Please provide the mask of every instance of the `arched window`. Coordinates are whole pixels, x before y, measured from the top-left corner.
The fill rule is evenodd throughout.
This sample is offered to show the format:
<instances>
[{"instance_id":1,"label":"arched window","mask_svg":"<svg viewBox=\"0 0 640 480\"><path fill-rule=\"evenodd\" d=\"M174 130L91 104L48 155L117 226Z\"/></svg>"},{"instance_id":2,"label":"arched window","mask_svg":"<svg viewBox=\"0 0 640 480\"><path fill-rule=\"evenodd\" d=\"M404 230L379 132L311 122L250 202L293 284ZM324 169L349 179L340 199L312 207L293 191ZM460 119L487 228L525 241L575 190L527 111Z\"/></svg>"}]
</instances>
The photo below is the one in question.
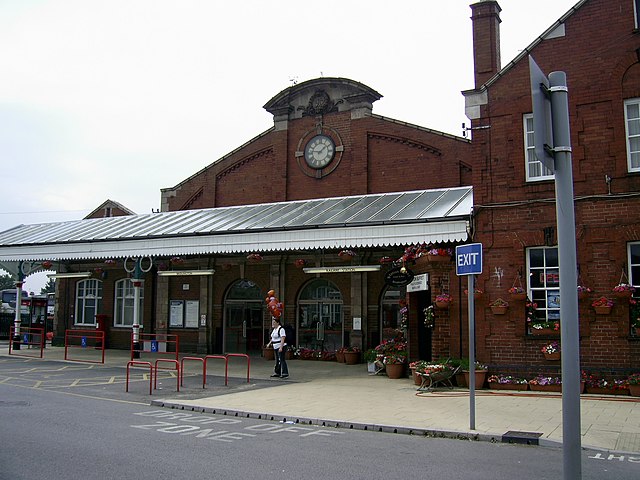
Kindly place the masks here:
<instances>
[{"instance_id":1,"label":"arched window","mask_svg":"<svg viewBox=\"0 0 640 480\"><path fill-rule=\"evenodd\" d=\"M114 321L114 326L127 327L132 326L134 322L133 314L134 300L134 286L129 278L125 278L117 281L115 285ZM144 289L140 288L139 311L139 317L143 319Z\"/></svg>"},{"instance_id":2,"label":"arched window","mask_svg":"<svg viewBox=\"0 0 640 480\"><path fill-rule=\"evenodd\" d=\"M77 282L76 287L75 325L88 325L95 326L96 322L95 316L102 311L102 281L95 279L85 279Z\"/></svg>"}]
</instances>

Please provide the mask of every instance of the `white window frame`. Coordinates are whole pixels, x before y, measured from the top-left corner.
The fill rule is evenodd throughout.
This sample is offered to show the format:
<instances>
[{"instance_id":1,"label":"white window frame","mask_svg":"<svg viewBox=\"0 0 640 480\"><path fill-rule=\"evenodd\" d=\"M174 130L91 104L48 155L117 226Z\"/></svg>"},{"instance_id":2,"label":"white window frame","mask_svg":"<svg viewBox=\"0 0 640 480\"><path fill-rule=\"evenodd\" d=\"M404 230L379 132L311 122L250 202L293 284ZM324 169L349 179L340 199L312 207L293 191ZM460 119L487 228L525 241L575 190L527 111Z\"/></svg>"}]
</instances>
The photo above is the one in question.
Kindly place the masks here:
<instances>
[{"instance_id":1,"label":"white window frame","mask_svg":"<svg viewBox=\"0 0 640 480\"><path fill-rule=\"evenodd\" d=\"M76 282L76 289L75 316L74 324L81 326L96 326L96 315L102 311L102 281L97 279L86 279ZM93 311L89 318L85 318L85 314L90 310Z\"/></svg>"},{"instance_id":2,"label":"white window frame","mask_svg":"<svg viewBox=\"0 0 640 480\"><path fill-rule=\"evenodd\" d=\"M628 171L631 172L640 172L640 144L636 146L634 150L632 150L632 139L640 143L640 98L626 99L624 105L625 131ZM628 107L632 105L637 106L638 110L637 116L630 118L629 116ZM634 123L636 127L634 133L631 134L630 123Z\"/></svg>"},{"instance_id":3,"label":"white window frame","mask_svg":"<svg viewBox=\"0 0 640 480\"><path fill-rule=\"evenodd\" d=\"M560 322L560 303L559 264L555 265L548 265L546 251L549 250L556 250L556 258L558 254L558 246L537 246L527 248L527 286L530 293L530 299L537 304L536 312L536 316L540 321ZM535 250L545 250L543 267L531 267L531 253ZM543 285L533 284L534 275L537 275Z\"/></svg>"},{"instance_id":4,"label":"white window frame","mask_svg":"<svg viewBox=\"0 0 640 480\"><path fill-rule=\"evenodd\" d=\"M631 253L635 254L636 258L640 258L640 242L629 242L627 251L629 270L628 275L629 283L636 288L635 297L640 296L640 263L633 263L634 255Z\"/></svg>"},{"instance_id":5,"label":"white window frame","mask_svg":"<svg viewBox=\"0 0 640 480\"><path fill-rule=\"evenodd\" d=\"M135 290L130 278L125 278L115 282L114 305L114 327L132 327L134 322L133 313ZM139 313L140 318L144 318L143 314L144 296L144 289L140 288Z\"/></svg>"},{"instance_id":6,"label":"white window frame","mask_svg":"<svg viewBox=\"0 0 640 480\"><path fill-rule=\"evenodd\" d=\"M523 114L524 153L526 182L536 181L553 180L554 176L553 172L543 164L537 157L535 153L535 148L533 134L533 113Z\"/></svg>"}]
</instances>

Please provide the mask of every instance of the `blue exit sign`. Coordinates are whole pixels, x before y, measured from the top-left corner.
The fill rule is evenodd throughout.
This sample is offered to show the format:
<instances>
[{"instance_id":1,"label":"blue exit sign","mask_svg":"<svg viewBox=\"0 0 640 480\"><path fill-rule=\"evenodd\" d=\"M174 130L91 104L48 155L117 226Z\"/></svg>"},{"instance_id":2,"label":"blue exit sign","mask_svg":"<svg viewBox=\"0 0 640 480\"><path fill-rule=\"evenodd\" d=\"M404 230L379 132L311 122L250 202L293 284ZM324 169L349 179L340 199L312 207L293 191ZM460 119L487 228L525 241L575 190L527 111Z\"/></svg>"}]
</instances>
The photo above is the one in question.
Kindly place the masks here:
<instances>
[{"instance_id":1,"label":"blue exit sign","mask_svg":"<svg viewBox=\"0 0 640 480\"><path fill-rule=\"evenodd\" d=\"M469 244L457 246L455 255L456 267L456 273L458 276L465 275L482 274L482 244L478 243L473 244Z\"/></svg>"}]
</instances>

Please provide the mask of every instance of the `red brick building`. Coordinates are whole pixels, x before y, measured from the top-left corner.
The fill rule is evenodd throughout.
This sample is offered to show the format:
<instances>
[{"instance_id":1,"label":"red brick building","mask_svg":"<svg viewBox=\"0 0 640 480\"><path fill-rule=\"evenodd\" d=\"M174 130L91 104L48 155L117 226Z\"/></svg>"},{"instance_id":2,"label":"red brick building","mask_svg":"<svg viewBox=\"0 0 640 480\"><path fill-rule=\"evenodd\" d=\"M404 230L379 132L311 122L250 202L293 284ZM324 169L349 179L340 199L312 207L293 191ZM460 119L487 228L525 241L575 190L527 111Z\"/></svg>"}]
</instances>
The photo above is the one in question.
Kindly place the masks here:
<instances>
[{"instance_id":1,"label":"red brick building","mask_svg":"<svg viewBox=\"0 0 640 480\"><path fill-rule=\"evenodd\" d=\"M581 365L585 368L640 368L640 339L629 322L639 315L627 298L615 298L613 290L620 282L640 286L640 125L640 40L637 2L626 0L585 0L579 2L504 68L500 68L499 47L500 6L494 1L484 1L471 5L474 37L475 88L464 92L467 116L472 120L473 134L474 240L485 245L485 272L478 283L485 293L484 306L478 310L477 347L479 359L489 364L536 366L545 363L540 351L542 345L554 339L555 334L540 338L527 320L523 301L510 301L509 288L520 283L537 306L535 322L560 323L554 173L545 168L533 154L532 123L528 55L532 56L544 72L563 71L567 75L575 202L578 282L593 291L579 301L579 320ZM610 315L597 315L591 303L604 295L615 302ZM488 304L499 297L511 302L507 315L493 315Z\"/></svg>"},{"instance_id":2,"label":"red brick building","mask_svg":"<svg viewBox=\"0 0 640 480\"><path fill-rule=\"evenodd\" d=\"M427 280L409 288L389 286L384 280L389 264L371 272L359 268L378 265L383 257L398 259L408 245L425 242L448 248L469 241L483 243L484 269L477 286L484 291L476 303L476 357L496 371L551 371L560 367L542 357L541 345L558 338L555 333L540 336L536 326L553 327L560 322L554 176L533 155L528 54L548 73L559 69L568 75L579 283L593 291L579 303L581 364L588 369L640 369L640 338L632 327L633 310L628 298L614 298L613 288L622 282L640 287L640 44L636 0L583 0L547 29L523 53L502 68L499 48L500 8L496 1L486 0L471 5L474 46L475 86L464 93L471 130L471 140L376 115L372 106L381 95L366 85L345 78L319 78L288 87L263 106L274 116L274 126L173 187L162 189L161 213L79 221L77 225L17 228L0 234L0 266L17 275L21 264L53 260L59 272L90 274L91 278L65 278L58 282L57 333L95 323L92 313L103 314L110 345L125 348L130 340L133 294L126 270L127 258L148 258L141 304L144 331L153 334L179 333L184 350L258 352L269 328L263 297L273 288L285 305L285 322L296 326L299 346L330 351L349 344L372 348L403 322L399 301L408 298L407 332L411 359L467 356L468 350L466 280L455 275L454 261L405 265ZM455 300L448 309L438 309L433 327L425 326L423 310L444 292ZM605 295L616 302L608 315L597 314L590 303ZM508 292L519 286L537 307L534 313ZM494 314L490 304L500 297L510 303L506 314ZM355 257L344 263L337 252L353 249Z\"/></svg>"}]
</instances>

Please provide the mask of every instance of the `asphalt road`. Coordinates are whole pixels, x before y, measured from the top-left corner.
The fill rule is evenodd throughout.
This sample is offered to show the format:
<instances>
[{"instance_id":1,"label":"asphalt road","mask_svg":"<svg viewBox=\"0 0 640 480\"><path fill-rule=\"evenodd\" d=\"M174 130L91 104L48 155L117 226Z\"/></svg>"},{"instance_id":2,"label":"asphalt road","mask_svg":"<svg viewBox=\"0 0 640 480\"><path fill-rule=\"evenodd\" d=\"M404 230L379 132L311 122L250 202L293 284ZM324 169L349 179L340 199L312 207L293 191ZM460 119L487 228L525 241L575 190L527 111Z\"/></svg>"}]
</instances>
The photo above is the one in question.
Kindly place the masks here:
<instances>
[{"instance_id":1,"label":"asphalt road","mask_svg":"<svg viewBox=\"0 0 640 480\"><path fill-rule=\"evenodd\" d=\"M111 380L113 372L122 375L122 370L105 367L59 369L69 364L58 362L23 362L10 359L0 363L0 479L116 479L127 478L144 480L209 478L214 479L241 479L263 476L286 479L403 479L408 478L487 479L562 479L562 450L554 448L441 439L294 424L152 407L150 401L143 379L125 394L123 384ZM640 479L640 458L589 451L583 451L583 479ZM238 384L235 388L251 388ZM169 394L177 396L173 387Z\"/></svg>"}]
</instances>

